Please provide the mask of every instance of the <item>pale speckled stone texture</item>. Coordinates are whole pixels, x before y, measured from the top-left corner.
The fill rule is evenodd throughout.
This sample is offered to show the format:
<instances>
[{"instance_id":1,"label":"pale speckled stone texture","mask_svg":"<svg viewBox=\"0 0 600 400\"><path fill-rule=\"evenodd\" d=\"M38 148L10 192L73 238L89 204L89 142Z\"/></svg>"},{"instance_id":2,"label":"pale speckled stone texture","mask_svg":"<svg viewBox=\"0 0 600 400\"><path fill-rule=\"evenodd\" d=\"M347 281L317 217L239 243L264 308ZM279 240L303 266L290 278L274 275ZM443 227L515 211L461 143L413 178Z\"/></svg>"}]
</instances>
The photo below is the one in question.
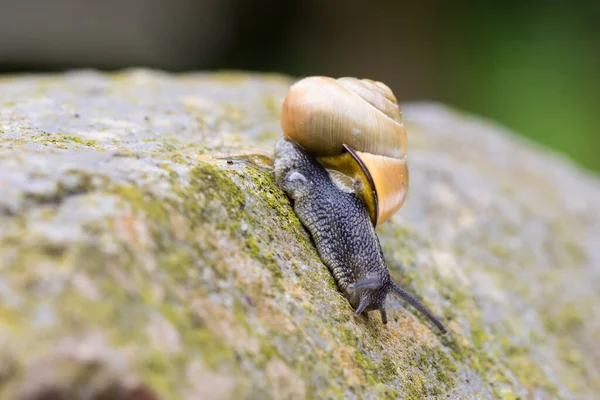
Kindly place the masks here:
<instances>
[{"instance_id":1,"label":"pale speckled stone texture","mask_svg":"<svg viewBox=\"0 0 600 400\"><path fill-rule=\"evenodd\" d=\"M134 69L115 74L80 71L57 75L7 76L0 79L0 399L66 398L185 399L423 398L590 399L600 393L600 181L557 156L517 138L496 125L436 104L407 104L402 109L409 134L410 192L404 208L378 230L393 278L420 297L451 329L450 335L441 338L424 319L395 298L388 301L389 325L382 326L377 315L358 319L333 282L282 192L274 186L269 157L279 132L280 105L291 79L277 76L218 73L177 75Z\"/></svg>"}]
</instances>

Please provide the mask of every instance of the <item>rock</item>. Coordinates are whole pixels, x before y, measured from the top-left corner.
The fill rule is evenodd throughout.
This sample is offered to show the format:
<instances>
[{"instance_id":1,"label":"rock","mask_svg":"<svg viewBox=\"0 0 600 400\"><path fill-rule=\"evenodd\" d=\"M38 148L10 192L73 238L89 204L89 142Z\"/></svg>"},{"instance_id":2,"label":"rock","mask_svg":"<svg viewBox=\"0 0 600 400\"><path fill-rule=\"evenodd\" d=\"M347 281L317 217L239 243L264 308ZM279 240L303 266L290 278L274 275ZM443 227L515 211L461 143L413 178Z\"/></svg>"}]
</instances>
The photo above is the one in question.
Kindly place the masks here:
<instances>
[{"instance_id":1,"label":"rock","mask_svg":"<svg viewBox=\"0 0 600 400\"><path fill-rule=\"evenodd\" d=\"M378 230L392 277L423 300L449 327L452 333L442 338L422 317L397 299L388 300L389 325L383 327L377 314L358 319L320 260L284 194L273 184L269 155L279 133L280 104L291 79L277 76L217 73L174 75L153 71L133 70L114 74L80 71L58 75L6 76L0 82L0 399L66 398L183 399L423 398L590 399L600 390L600 181L561 158L512 135L499 126L436 104L408 104L403 107L410 143L411 190L404 208Z\"/></svg>"}]
</instances>

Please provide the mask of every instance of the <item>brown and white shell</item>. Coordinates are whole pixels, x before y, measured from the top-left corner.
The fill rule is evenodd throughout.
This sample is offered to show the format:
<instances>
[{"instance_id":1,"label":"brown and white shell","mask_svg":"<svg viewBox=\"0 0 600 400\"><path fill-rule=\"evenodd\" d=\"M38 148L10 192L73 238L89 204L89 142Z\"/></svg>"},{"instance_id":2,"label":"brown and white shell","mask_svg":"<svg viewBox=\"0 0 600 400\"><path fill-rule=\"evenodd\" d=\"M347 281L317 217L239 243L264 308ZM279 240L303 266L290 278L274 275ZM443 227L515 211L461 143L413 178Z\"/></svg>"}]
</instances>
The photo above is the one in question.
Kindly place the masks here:
<instances>
[{"instance_id":1,"label":"brown and white shell","mask_svg":"<svg viewBox=\"0 0 600 400\"><path fill-rule=\"evenodd\" d=\"M283 105L281 125L286 138L295 142L319 160L326 168L338 171L360 183L357 191L368 208L372 222L376 226L390 218L404 203L408 187L408 170L406 157L407 139L400 109L391 90L383 83L366 79L346 78L336 79L316 76L305 78L297 82L289 89Z\"/></svg>"}]
</instances>

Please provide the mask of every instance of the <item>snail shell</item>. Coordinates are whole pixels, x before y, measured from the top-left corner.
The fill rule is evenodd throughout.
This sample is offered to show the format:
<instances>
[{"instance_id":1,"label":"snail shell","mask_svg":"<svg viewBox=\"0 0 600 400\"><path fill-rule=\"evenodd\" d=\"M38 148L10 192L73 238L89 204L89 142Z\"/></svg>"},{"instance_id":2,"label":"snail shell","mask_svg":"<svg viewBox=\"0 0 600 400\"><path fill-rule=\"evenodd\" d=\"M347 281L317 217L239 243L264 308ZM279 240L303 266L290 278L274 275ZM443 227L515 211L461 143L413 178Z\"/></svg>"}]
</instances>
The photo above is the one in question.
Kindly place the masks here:
<instances>
[{"instance_id":1,"label":"snail shell","mask_svg":"<svg viewBox=\"0 0 600 400\"><path fill-rule=\"evenodd\" d=\"M407 138L399 106L391 90L383 83L364 79L348 78L308 77L297 82L289 89L283 105L282 128L286 138L297 143L326 167L342 173L361 183L357 192L367 207L373 224L377 226L392 216L404 203L408 187L408 171L406 158Z\"/></svg>"}]
</instances>

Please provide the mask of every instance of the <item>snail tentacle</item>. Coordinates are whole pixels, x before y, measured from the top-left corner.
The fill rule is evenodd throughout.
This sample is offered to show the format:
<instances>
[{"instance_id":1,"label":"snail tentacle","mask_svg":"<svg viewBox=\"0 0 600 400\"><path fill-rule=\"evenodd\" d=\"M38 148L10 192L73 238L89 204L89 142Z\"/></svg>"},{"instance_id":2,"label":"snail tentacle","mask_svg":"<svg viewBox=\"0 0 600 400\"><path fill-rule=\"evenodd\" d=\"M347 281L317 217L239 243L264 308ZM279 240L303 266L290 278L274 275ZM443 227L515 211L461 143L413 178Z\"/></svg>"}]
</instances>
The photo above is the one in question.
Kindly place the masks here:
<instances>
[{"instance_id":1,"label":"snail tentacle","mask_svg":"<svg viewBox=\"0 0 600 400\"><path fill-rule=\"evenodd\" d=\"M447 334L448 332L445 326L441 323L437 317L435 317L429 309L412 294L404 289L394 282L392 282L391 285L392 291L399 297L405 300L412 306L429 319L443 334Z\"/></svg>"},{"instance_id":2,"label":"snail tentacle","mask_svg":"<svg viewBox=\"0 0 600 400\"><path fill-rule=\"evenodd\" d=\"M355 312L355 315L361 315L362 313L366 308L369 304L368 298L366 297L362 297L358 306Z\"/></svg>"},{"instance_id":3,"label":"snail tentacle","mask_svg":"<svg viewBox=\"0 0 600 400\"><path fill-rule=\"evenodd\" d=\"M385 308L383 307L379 309L381 316L382 322L385 326L386 325L388 321L387 318L387 313Z\"/></svg>"},{"instance_id":4,"label":"snail tentacle","mask_svg":"<svg viewBox=\"0 0 600 400\"><path fill-rule=\"evenodd\" d=\"M380 288L384 283L383 283L379 277L372 277L374 278L369 278L361 281L350 284L348 287L351 290L364 289L368 289L372 290Z\"/></svg>"}]
</instances>

